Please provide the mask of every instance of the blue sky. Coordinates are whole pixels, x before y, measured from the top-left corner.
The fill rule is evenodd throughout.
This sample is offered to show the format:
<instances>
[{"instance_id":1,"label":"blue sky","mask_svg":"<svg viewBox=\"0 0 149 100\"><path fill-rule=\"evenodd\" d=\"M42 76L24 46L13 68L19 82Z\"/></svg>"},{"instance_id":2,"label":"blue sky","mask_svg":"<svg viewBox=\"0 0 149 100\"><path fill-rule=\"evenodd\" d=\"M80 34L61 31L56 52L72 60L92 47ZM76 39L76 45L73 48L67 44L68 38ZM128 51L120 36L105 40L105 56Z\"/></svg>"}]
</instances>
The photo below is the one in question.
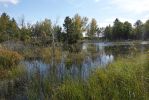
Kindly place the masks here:
<instances>
[{"instance_id":1,"label":"blue sky","mask_svg":"<svg viewBox=\"0 0 149 100\"><path fill-rule=\"evenodd\" d=\"M70 17L74 16L74 14L78 13L82 16L86 16L91 19L91 18L95 18L97 21L99 26L105 26L109 24L112 24L115 19L115 18L119 18L121 21L125 21L126 20L132 23L139 19L143 21L144 23L148 18L149 20L149 0L0 0L0 14L3 12L5 12L9 14L10 16L15 18L19 23L19 19L23 16L25 17L26 22L35 23L36 21L40 21L46 18L51 19L54 23L57 19L60 25L62 25L63 21L66 16L70 16Z\"/></svg>"}]
</instances>

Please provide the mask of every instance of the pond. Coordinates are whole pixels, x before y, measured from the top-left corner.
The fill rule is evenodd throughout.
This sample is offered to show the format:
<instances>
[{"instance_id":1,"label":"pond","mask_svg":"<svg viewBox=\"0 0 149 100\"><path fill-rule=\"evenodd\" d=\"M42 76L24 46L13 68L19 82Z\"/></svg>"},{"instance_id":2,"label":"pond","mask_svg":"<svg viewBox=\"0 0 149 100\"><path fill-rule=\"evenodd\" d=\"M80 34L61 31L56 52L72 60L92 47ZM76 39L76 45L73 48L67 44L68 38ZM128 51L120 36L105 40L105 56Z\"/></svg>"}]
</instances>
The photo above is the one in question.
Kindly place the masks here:
<instances>
[{"instance_id":1,"label":"pond","mask_svg":"<svg viewBox=\"0 0 149 100\"><path fill-rule=\"evenodd\" d=\"M65 75L69 75L73 77L81 77L81 79L85 79L89 74L90 71L98 67L103 67L110 63L111 63L117 58L120 56L125 57L132 57L136 54L134 53L142 52L142 53L146 51L149 47L148 42L144 42L146 41L136 44L127 42L111 43L110 42L104 43L83 43L83 44L80 51L70 56L73 56L71 57L69 57L67 53L63 52L59 62L55 61L54 67L56 71L59 78L61 78L65 76ZM48 72L49 74L49 70L52 70L52 59L49 59L48 62L43 60L44 59L34 59L32 60L26 60L22 62L27 68L29 73L31 73L34 71L32 70L38 69L41 75L45 77ZM77 56L78 57L73 57L75 56Z\"/></svg>"},{"instance_id":2,"label":"pond","mask_svg":"<svg viewBox=\"0 0 149 100\"><path fill-rule=\"evenodd\" d=\"M120 57L132 57L136 54L138 53L142 53L146 52L149 48L149 42L144 41L142 42L137 43L131 42L111 42L91 43L84 43L80 46L79 47L79 51L74 53L75 52L65 52L62 48L59 59L57 61L56 56L53 60L53 58L46 59L42 58L27 59L21 62L21 64L25 66L26 70L26 75L18 79L14 80L6 80L2 82L0 82L0 95L0 99L4 99L4 98L12 100L28 100L29 92L32 92L32 86L36 86L37 90L37 92L41 100L44 98L44 94L42 88L44 79L45 79L51 82L51 84L60 84L64 80L68 78L75 80L86 80L89 76L91 72L97 68L106 68L106 65L111 63L113 62Z\"/></svg>"}]
</instances>

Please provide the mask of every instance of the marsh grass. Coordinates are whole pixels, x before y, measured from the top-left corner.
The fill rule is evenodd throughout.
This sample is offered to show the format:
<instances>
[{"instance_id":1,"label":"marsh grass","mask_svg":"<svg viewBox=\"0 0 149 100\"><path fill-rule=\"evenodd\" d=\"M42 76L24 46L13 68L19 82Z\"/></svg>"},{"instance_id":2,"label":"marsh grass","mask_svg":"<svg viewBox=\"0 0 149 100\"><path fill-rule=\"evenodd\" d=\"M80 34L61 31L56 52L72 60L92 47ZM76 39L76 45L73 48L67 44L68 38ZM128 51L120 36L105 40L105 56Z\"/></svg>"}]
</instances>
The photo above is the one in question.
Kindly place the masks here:
<instances>
[{"instance_id":1,"label":"marsh grass","mask_svg":"<svg viewBox=\"0 0 149 100\"><path fill-rule=\"evenodd\" d=\"M106 68L98 69L93 70L92 73L88 79L84 81L74 80L64 80L61 84L57 85L54 85L57 87L52 88L53 86L49 83L48 79L47 82L46 87L47 93L51 93L51 95L49 94L51 96L46 96L51 98L54 100L148 100L149 98L149 54L144 54L146 55L137 56L134 58L130 58L126 59L122 58L116 59L118 60L113 63L108 65L107 66Z\"/></svg>"},{"instance_id":2,"label":"marsh grass","mask_svg":"<svg viewBox=\"0 0 149 100\"><path fill-rule=\"evenodd\" d=\"M82 63L87 55L86 53L82 51L83 52L69 52L67 53L65 63L68 65L72 65L73 63L77 65L83 64Z\"/></svg>"},{"instance_id":3,"label":"marsh grass","mask_svg":"<svg viewBox=\"0 0 149 100\"><path fill-rule=\"evenodd\" d=\"M74 79L76 80L70 79L66 79L61 82L52 81L51 77L48 79L44 79L39 76L41 75L35 75L30 82L29 85L27 93L30 100L42 99L49 100L49 99L54 100L148 100L149 98L149 52L145 54L136 54L132 57L128 57L118 56L113 63L108 64L106 67L102 68L97 68L92 71L89 77L85 80L79 81L81 80ZM82 63L85 57L89 55L84 52L67 52L69 51L65 52L65 63L69 66L71 66L74 61L77 65L78 64ZM52 53L52 49L50 48L41 48L38 56L42 57L49 62L50 58L51 60L53 55ZM55 49L55 55L54 55L56 60L59 61L61 60L63 54L60 48L56 48L58 49ZM93 51L92 54L97 54L96 51ZM92 47L88 50L92 51Z\"/></svg>"},{"instance_id":4,"label":"marsh grass","mask_svg":"<svg viewBox=\"0 0 149 100\"><path fill-rule=\"evenodd\" d=\"M145 83L148 83L145 79L149 77L145 75L148 75L149 73L147 72L145 72L145 68L149 65L145 62L147 62L147 59L143 57L138 57L140 58L130 59L125 59L117 60L115 63L108 65L106 69L103 69L97 70L93 73L89 79L88 85L89 97L93 99L103 99L107 100L112 99L121 100L119 99L128 100L146 100L148 97L148 91L145 89L149 88L147 84L145 86ZM140 60L141 59L143 60Z\"/></svg>"},{"instance_id":5,"label":"marsh grass","mask_svg":"<svg viewBox=\"0 0 149 100\"><path fill-rule=\"evenodd\" d=\"M26 70L25 66L24 66L20 64L14 67L15 68L4 69L0 69L0 79L1 81L5 79L14 79L22 76L26 74Z\"/></svg>"},{"instance_id":6,"label":"marsh grass","mask_svg":"<svg viewBox=\"0 0 149 100\"><path fill-rule=\"evenodd\" d=\"M83 84L82 84L78 81L66 80L68 81L66 81L61 85L59 86L56 93L54 94L53 99L58 100L69 100L67 99L72 100L85 100L86 96L85 98L85 91L83 91L84 89Z\"/></svg>"},{"instance_id":7,"label":"marsh grass","mask_svg":"<svg viewBox=\"0 0 149 100\"><path fill-rule=\"evenodd\" d=\"M60 63L62 59L65 59L66 66L70 66L74 63L77 64L81 64L82 63L84 59L87 54L86 53L82 51L83 52L76 52L62 51L61 48L55 48L54 54L52 54L52 48L42 48L39 53L39 55L45 62L50 63L50 61L52 58L53 57L57 63Z\"/></svg>"},{"instance_id":8,"label":"marsh grass","mask_svg":"<svg viewBox=\"0 0 149 100\"><path fill-rule=\"evenodd\" d=\"M4 50L6 49L0 49L0 66L1 70L3 67L5 69L13 67L17 65L18 63L19 65L19 63L23 58L21 55L14 51Z\"/></svg>"},{"instance_id":9,"label":"marsh grass","mask_svg":"<svg viewBox=\"0 0 149 100\"><path fill-rule=\"evenodd\" d=\"M27 47L25 48L21 51L19 51L21 55L23 55L24 58L27 59L39 58L40 50L40 48L35 47L29 48L31 47Z\"/></svg>"},{"instance_id":10,"label":"marsh grass","mask_svg":"<svg viewBox=\"0 0 149 100\"><path fill-rule=\"evenodd\" d=\"M54 58L55 61L59 63L61 61L62 57L62 53L61 48L56 47L54 51L54 53L53 55L52 48L50 47L46 47L48 48L41 48L39 52L40 57L44 59L43 60L47 62L48 63L50 63L50 60Z\"/></svg>"}]
</instances>

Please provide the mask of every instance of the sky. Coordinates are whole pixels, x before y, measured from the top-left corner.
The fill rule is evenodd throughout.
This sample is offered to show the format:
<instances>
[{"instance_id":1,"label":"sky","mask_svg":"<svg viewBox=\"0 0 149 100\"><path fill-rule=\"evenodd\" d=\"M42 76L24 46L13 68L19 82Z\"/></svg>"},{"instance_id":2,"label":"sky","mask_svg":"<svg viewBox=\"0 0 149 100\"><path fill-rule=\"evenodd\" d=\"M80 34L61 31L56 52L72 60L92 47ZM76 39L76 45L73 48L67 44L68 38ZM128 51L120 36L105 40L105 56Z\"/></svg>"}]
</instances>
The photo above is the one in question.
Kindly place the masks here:
<instances>
[{"instance_id":1,"label":"sky","mask_svg":"<svg viewBox=\"0 0 149 100\"><path fill-rule=\"evenodd\" d=\"M62 25L65 17L68 16L72 17L77 13L82 16L86 17L90 18L88 19L95 18L97 21L99 26L102 27L113 23L113 21L117 18L119 18L120 21L128 21L132 23L132 24L136 22L136 21L140 19L141 20L144 22L149 19L149 0L0 0L0 14L4 12L5 12L12 17L14 17L17 21L19 24L19 20L23 17L25 18L25 21L33 24L34 23L37 21L41 21L45 19L46 18L51 19L53 23L57 23L56 22L61 25Z\"/></svg>"}]
</instances>

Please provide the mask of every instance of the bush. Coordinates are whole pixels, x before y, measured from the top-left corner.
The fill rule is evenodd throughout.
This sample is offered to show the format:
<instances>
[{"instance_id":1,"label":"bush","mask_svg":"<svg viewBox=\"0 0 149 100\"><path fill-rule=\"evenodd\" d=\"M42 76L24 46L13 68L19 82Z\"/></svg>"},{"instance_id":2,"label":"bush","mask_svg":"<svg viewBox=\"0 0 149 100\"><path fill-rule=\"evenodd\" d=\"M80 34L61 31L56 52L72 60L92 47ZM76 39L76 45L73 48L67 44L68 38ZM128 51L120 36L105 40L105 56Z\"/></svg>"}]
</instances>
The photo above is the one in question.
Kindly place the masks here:
<instances>
[{"instance_id":1,"label":"bush","mask_svg":"<svg viewBox=\"0 0 149 100\"><path fill-rule=\"evenodd\" d=\"M16 52L2 49L0 49L0 67L5 68L10 68L18 64L23 58L21 55Z\"/></svg>"}]
</instances>

